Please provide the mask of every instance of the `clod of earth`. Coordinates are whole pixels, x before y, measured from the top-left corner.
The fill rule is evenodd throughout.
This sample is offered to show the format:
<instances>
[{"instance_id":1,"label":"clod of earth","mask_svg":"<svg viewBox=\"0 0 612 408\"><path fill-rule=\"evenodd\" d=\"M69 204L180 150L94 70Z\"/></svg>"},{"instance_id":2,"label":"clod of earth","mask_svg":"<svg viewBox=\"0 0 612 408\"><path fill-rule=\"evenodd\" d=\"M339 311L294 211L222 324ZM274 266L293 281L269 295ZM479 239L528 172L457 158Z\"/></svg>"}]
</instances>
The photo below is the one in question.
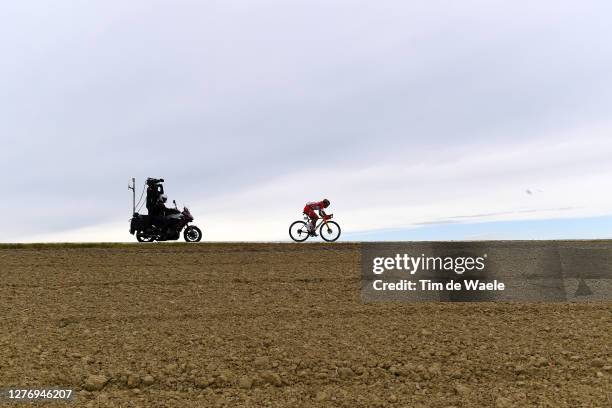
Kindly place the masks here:
<instances>
[{"instance_id":1,"label":"clod of earth","mask_svg":"<svg viewBox=\"0 0 612 408\"><path fill-rule=\"evenodd\" d=\"M106 377L102 375L90 375L86 380L84 384L84 389L88 391L98 391L104 388L109 379Z\"/></svg>"}]
</instances>

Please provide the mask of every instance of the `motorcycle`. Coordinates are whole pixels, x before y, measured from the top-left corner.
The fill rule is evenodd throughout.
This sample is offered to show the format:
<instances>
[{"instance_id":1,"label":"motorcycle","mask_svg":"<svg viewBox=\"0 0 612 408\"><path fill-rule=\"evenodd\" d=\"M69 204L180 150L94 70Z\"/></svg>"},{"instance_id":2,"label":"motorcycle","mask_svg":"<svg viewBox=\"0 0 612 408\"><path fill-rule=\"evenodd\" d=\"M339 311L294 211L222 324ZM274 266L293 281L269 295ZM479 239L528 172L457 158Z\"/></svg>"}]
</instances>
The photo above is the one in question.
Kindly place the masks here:
<instances>
[{"instance_id":1,"label":"motorcycle","mask_svg":"<svg viewBox=\"0 0 612 408\"><path fill-rule=\"evenodd\" d=\"M182 230L185 241L190 242L199 242L202 237L202 231L196 225L189 225L194 219L188 208L184 206L183 211L178 210L175 200L173 200L175 208L171 209L167 208L163 204L163 209L164 217L153 217L149 215L139 214L136 210L136 189L135 178L132 178L128 188L132 193L132 210L133 216L130 220L130 234L135 235L138 242L146 242L175 240L179 239ZM147 190L146 205L147 203L147 211L151 212L159 202L160 198L164 197L164 204L165 198L163 185L164 179L147 178L145 186Z\"/></svg>"},{"instance_id":2,"label":"motorcycle","mask_svg":"<svg viewBox=\"0 0 612 408\"><path fill-rule=\"evenodd\" d=\"M155 224L149 215L134 213L133 217L130 221L130 233L136 236L137 242L146 242L176 240L179 239L181 231L186 242L199 242L202 237L202 233L201 229L194 225L189 225L194 219L187 207L180 211L176 208L166 216L166 226L162 227Z\"/></svg>"}]
</instances>

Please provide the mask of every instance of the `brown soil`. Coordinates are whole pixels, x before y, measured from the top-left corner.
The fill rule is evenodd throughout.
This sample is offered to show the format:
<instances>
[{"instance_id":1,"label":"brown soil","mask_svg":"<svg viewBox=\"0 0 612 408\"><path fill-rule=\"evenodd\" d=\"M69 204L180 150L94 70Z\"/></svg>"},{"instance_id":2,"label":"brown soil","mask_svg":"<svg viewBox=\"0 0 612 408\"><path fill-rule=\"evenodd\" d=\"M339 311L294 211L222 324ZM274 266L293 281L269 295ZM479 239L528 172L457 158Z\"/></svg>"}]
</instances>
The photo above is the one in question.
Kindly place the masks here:
<instances>
[{"instance_id":1,"label":"brown soil","mask_svg":"<svg viewBox=\"0 0 612 408\"><path fill-rule=\"evenodd\" d=\"M491 303L363 304L360 299L359 244L276 244L147 244L108 246L20 246L0 248L0 304L2 327L0 334L0 387L17 386L74 388L77 392L74 407L206 407L210 406L291 407L490 407L540 406L545 407L609 407L612 400L612 304L497 304Z\"/></svg>"}]
</instances>

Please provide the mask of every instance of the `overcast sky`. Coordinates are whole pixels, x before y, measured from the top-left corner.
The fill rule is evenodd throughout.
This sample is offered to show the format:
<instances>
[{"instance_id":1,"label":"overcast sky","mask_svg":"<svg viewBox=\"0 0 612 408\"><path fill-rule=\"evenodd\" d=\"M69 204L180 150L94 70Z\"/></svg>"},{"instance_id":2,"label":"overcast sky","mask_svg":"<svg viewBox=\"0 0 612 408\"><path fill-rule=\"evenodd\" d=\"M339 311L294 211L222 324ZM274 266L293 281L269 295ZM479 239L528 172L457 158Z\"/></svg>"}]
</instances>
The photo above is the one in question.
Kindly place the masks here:
<instances>
[{"instance_id":1,"label":"overcast sky","mask_svg":"<svg viewBox=\"0 0 612 408\"><path fill-rule=\"evenodd\" d=\"M133 241L127 230L132 207L127 181L136 176L139 190L147 176L165 178L168 197L189 205L208 240L286 240L289 221L299 218L304 202L328 197L347 238L410 239L425 229L437 228L433 239L469 238L477 235L445 235L451 225L492 225L484 236L523 237L516 226L529 221L556 220L562 231L566 222L612 215L612 122L610 115L612 104L612 3L608 1L279 1L20 1L0 4L0 123L2 183L0 241Z\"/></svg>"}]
</instances>

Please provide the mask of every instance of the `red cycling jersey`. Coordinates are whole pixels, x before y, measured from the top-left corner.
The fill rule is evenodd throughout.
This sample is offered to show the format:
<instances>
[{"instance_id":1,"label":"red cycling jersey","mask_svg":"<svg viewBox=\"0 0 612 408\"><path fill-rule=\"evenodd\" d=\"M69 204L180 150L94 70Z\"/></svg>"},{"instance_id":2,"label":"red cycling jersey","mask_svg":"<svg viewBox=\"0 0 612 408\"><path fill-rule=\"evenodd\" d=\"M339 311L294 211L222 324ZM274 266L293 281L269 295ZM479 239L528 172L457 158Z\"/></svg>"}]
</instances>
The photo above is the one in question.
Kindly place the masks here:
<instances>
[{"instance_id":1,"label":"red cycling jersey","mask_svg":"<svg viewBox=\"0 0 612 408\"><path fill-rule=\"evenodd\" d=\"M313 202L307 203L305 208L309 208L312 210L322 210L326 207L324 207L324 202L322 201L318 201L320 202Z\"/></svg>"},{"instance_id":2,"label":"red cycling jersey","mask_svg":"<svg viewBox=\"0 0 612 408\"><path fill-rule=\"evenodd\" d=\"M317 210L324 215L325 215L325 211L324 210L325 206L323 201L318 201L320 202L311 202L306 204L303 211L306 214L313 220L317 220L319 218L318 217L315 212Z\"/></svg>"}]
</instances>

